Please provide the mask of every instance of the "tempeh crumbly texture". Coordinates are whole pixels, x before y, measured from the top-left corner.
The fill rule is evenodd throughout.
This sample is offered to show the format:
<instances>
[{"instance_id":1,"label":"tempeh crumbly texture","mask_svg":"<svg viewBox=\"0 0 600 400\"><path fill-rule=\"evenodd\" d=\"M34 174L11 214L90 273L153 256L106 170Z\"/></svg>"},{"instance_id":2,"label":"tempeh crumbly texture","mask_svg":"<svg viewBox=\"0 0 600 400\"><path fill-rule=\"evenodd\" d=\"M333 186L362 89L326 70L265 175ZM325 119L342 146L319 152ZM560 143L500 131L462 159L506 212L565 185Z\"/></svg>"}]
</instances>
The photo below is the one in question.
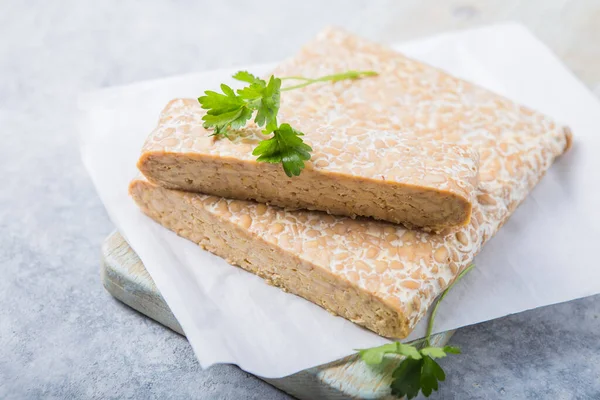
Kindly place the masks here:
<instances>
[{"instance_id":1,"label":"tempeh crumbly texture","mask_svg":"<svg viewBox=\"0 0 600 400\"><path fill-rule=\"evenodd\" d=\"M473 259L483 246L499 229L559 155L571 145L571 132L541 114L417 61L335 29L328 29L302 50L298 56L280 66L275 73L282 76L301 70L304 75L315 76L352 69L372 69L380 72L379 81L367 79L331 84L321 87L316 85L285 93L281 120L296 126L294 108L310 110L316 119L325 118L330 126L345 129L347 136L332 136L328 151L315 154L311 165L337 165L353 155L375 151L375 147L336 154L330 150L351 146L353 129L398 132L395 137L387 136L382 141L391 148L415 132L423 139L419 142L450 143L472 149L479 154L479 183L474 188L471 218L467 225L433 234L382 221L338 217L307 210L285 210L265 204L166 189L141 179L133 180L130 192L144 212L168 228L235 264L292 293L297 294L381 335L401 339L408 335L433 301ZM177 100L170 106L182 108L178 115L190 122L155 131L145 146L145 152L172 154L213 147L215 142L225 143L214 156L238 160L248 156L258 133L252 132L231 142L211 139L194 124L195 112L184 111L186 100ZM174 168L181 159L175 157L162 167ZM176 116L163 114L163 124ZM313 139L307 132L307 142Z\"/></svg>"}]
</instances>

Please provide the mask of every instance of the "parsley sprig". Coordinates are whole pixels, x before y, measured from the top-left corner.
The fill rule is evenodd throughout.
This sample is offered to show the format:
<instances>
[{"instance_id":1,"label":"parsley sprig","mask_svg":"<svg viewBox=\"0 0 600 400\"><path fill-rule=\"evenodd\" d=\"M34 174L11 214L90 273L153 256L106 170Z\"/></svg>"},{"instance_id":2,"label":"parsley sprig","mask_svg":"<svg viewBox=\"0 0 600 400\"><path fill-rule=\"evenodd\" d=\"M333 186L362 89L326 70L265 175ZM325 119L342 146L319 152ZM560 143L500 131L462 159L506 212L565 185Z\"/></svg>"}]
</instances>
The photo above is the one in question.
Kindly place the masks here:
<instances>
[{"instance_id":1,"label":"parsley sprig","mask_svg":"<svg viewBox=\"0 0 600 400\"><path fill-rule=\"evenodd\" d=\"M266 135L273 134L270 138L262 141L253 151L259 162L281 163L287 176L298 176L304 167L304 161L310 160L312 148L302 140L303 133L286 123L279 125L277 119L280 103L281 92L297 89L319 82L335 82L348 79L355 79L378 75L373 71L348 71L316 78L309 78L298 76L279 78L271 76L268 81L261 79L246 71L240 71L233 75L234 79L248 84L235 92L229 85L221 84L221 93L213 91L205 91L205 95L198 98L202 108L208 110L203 118L205 128L214 130L212 136L222 136L228 138L231 131L243 128L255 113L254 122L260 127L264 127L262 132ZM301 83L281 89L282 80L295 80Z\"/></svg>"},{"instance_id":2,"label":"parsley sprig","mask_svg":"<svg viewBox=\"0 0 600 400\"><path fill-rule=\"evenodd\" d=\"M473 263L459 274L455 280L438 298L431 313L425 338L408 344L396 342L368 349L359 349L359 354L362 360L370 365L376 365L382 363L386 354L400 355L406 358L396 367L392 374L391 390L393 395L400 397L405 396L409 399L413 399L421 392L428 398L433 391L438 391L439 382L444 381L446 377L444 371L435 359L443 358L450 354L460 354L460 349L454 346L432 347L430 341L435 318L439 304L456 283L474 267ZM417 347L424 342L424 346Z\"/></svg>"}]
</instances>

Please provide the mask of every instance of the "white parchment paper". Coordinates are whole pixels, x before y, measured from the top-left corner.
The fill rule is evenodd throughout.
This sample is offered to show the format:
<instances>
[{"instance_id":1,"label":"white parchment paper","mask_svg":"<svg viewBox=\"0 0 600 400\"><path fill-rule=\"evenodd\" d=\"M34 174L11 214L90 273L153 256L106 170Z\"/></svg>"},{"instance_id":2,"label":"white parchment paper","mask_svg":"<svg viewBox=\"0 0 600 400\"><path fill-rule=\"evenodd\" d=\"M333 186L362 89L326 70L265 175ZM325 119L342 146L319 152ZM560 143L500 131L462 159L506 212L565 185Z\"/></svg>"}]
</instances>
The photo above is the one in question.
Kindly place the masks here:
<instances>
[{"instance_id":1,"label":"white parchment paper","mask_svg":"<svg viewBox=\"0 0 600 400\"><path fill-rule=\"evenodd\" d=\"M170 232L142 215L127 193L128 182L137 174L135 165L144 139L155 126L160 110L173 97L196 97L204 91L230 79L237 68L164 79L94 92L81 98L81 146L83 161L112 220L142 260L185 332L202 366L207 367L215 363L234 363L249 372L265 377L280 377L348 355L355 349L383 344L386 340L343 319L332 315L305 300L267 285L259 278L231 265ZM575 134L575 147L555 163L541 183L476 259L476 267L445 300L439 311L435 331L445 331L538 307L600 293L600 103L545 46L520 25L508 24L443 35L398 46L398 50L541 111L570 126ZM256 74L268 73L272 65L243 66ZM424 326L422 322L410 338L423 336Z\"/></svg>"}]
</instances>

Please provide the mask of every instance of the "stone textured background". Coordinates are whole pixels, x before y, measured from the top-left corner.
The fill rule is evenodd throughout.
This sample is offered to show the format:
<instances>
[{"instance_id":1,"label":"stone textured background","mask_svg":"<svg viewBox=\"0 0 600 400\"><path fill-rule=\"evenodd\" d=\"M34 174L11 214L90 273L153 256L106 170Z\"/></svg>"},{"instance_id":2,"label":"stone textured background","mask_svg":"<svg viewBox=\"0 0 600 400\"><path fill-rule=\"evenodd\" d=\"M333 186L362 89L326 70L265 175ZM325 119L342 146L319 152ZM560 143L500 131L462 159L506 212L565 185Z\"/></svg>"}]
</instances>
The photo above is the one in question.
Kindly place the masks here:
<instances>
[{"instance_id":1,"label":"stone textured background","mask_svg":"<svg viewBox=\"0 0 600 400\"><path fill-rule=\"evenodd\" d=\"M290 397L233 366L218 366L201 371L185 339L113 300L102 288L99 277L100 243L113 228L79 160L75 104L78 92L182 73L283 59L327 24L340 25L359 34L385 42L396 42L448 30L508 20L521 21L547 43L590 88L600 94L600 2L596 0L398 1L163 1L159 0L137 1L22 1L0 0L0 297L0 398L121 398L286 399ZM600 331L600 295L589 298L528 312L460 330L452 341L464 350L464 355L442 361L449 377L436 397L446 399L538 399L600 399L600 347L596 333Z\"/></svg>"}]
</instances>

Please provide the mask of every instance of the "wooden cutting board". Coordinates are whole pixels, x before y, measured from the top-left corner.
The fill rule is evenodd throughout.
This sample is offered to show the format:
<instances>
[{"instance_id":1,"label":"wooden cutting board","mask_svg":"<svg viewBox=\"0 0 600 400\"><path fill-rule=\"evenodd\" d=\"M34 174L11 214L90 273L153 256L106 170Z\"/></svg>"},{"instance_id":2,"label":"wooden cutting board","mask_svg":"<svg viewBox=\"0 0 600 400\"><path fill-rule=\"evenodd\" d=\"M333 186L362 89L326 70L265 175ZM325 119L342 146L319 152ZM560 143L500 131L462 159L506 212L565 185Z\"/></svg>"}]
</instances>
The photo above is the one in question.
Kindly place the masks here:
<instances>
[{"instance_id":1,"label":"wooden cutting board","mask_svg":"<svg viewBox=\"0 0 600 400\"><path fill-rule=\"evenodd\" d=\"M354 355L327 364L304 370L292 375L276 379L262 379L276 387L302 400L324 399L329 400L364 399L392 400L397 398L390 395L391 373L401 358L387 360L384 364L374 367L368 366ZM167 305L140 259L116 230L105 239L102 249L103 261L101 275L104 286L109 293L127 305L180 334L185 335L179 324ZM451 331L432 336L432 345L444 346L455 331Z\"/></svg>"}]
</instances>

